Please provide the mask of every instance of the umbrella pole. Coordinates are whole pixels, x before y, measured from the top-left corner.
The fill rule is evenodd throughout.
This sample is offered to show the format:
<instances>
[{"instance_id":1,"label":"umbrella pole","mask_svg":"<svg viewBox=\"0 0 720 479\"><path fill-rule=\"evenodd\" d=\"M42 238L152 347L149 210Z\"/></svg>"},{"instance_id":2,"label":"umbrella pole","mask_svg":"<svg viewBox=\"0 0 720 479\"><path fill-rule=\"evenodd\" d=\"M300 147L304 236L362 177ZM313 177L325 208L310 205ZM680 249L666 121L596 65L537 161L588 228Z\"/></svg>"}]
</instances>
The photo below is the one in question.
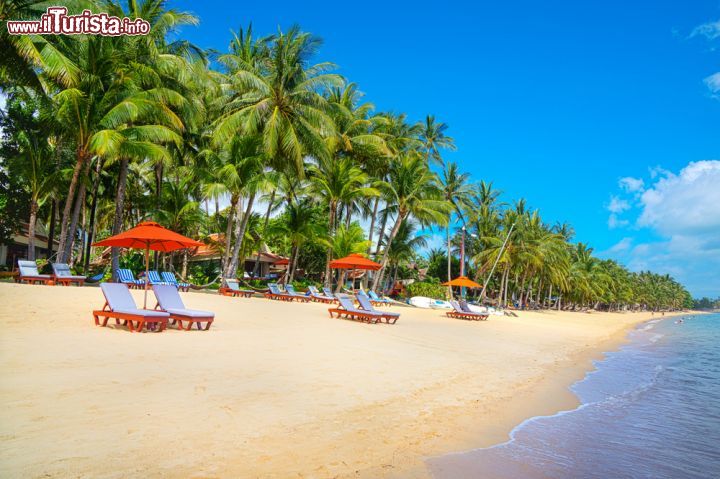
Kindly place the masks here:
<instances>
[{"instance_id":1,"label":"umbrella pole","mask_svg":"<svg viewBox=\"0 0 720 479\"><path fill-rule=\"evenodd\" d=\"M144 300L143 309L147 309L147 297L149 280L148 276L149 270L149 244L147 249L146 247L145 256L145 275L144 296Z\"/></svg>"}]
</instances>

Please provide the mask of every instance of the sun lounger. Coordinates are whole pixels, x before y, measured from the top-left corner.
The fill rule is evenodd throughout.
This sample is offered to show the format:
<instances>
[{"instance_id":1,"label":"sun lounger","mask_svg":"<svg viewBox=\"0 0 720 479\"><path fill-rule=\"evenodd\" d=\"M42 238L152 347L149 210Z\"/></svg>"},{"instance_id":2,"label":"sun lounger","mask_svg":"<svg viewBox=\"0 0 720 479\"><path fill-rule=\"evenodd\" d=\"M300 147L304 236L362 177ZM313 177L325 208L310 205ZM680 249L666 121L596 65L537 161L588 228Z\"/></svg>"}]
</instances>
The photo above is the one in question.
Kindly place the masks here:
<instances>
[{"instance_id":1,"label":"sun lounger","mask_svg":"<svg viewBox=\"0 0 720 479\"><path fill-rule=\"evenodd\" d=\"M359 296L363 296L370 301L370 303L374 306L385 306L388 304L384 301L376 300L374 300L367 295L369 294L361 290L356 294Z\"/></svg>"},{"instance_id":2,"label":"sun lounger","mask_svg":"<svg viewBox=\"0 0 720 479\"><path fill-rule=\"evenodd\" d=\"M236 297L240 296L245 297L250 297L254 295L255 291L251 290L241 289L239 288L239 284L237 280L227 279L224 281L226 286L224 286L218 289L219 294L226 296L231 296Z\"/></svg>"},{"instance_id":3,"label":"sun lounger","mask_svg":"<svg viewBox=\"0 0 720 479\"><path fill-rule=\"evenodd\" d=\"M331 297L335 297L335 296L331 289L327 287L323 287L322 289L325 296Z\"/></svg>"},{"instance_id":4,"label":"sun lounger","mask_svg":"<svg viewBox=\"0 0 720 479\"><path fill-rule=\"evenodd\" d=\"M309 297L312 301L317 302L329 304L337 301L334 296L329 296L321 294L316 287L311 285L307 287L310 293Z\"/></svg>"},{"instance_id":5,"label":"sun lounger","mask_svg":"<svg viewBox=\"0 0 720 479\"><path fill-rule=\"evenodd\" d=\"M191 285L188 283L182 282L178 282L178 281L174 273L166 271L161 273L161 277L163 281L167 284L173 285L178 289L184 292L188 291Z\"/></svg>"},{"instance_id":6,"label":"sun lounger","mask_svg":"<svg viewBox=\"0 0 720 479\"><path fill-rule=\"evenodd\" d=\"M368 290L367 294L374 305L385 305L389 306L393 303L388 299L379 297L373 290Z\"/></svg>"},{"instance_id":7,"label":"sun lounger","mask_svg":"<svg viewBox=\"0 0 720 479\"><path fill-rule=\"evenodd\" d=\"M214 313L206 311L187 309L184 304L180 296L177 288L173 285L153 285L153 291L157 300L156 308L168 313L173 325L177 324L179 329L189 331L195 323L198 330L208 330L214 319ZM201 323L206 323L205 327L201 329ZM183 327L183 322L187 322L187 327Z\"/></svg>"},{"instance_id":8,"label":"sun lounger","mask_svg":"<svg viewBox=\"0 0 720 479\"><path fill-rule=\"evenodd\" d=\"M449 301L453 308L453 310L446 313L447 316L453 318L457 319L476 320L487 320L488 316L487 314L476 313L471 311L465 311L457 301Z\"/></svg>"},{"instance_id":9,"label":"sun lounger","mask_svg":"<svg viewBox=\"0 0 720 479\"><path fill-rule=\"evenodd\" d=\"M294 299L299 301L302 302L310 302L311 300L310 296L308 296L297 293L292 284L288 284L284 286L287 293L287 294L292 295Z\"/></svg>"},{"instance_id":10,"label":"sun lounger","mask_svg":"<svg viewBox=\"0 0 720 479\"><path fill-rule=\"evenodd\" d=\"M278 287L277 283L268 283L269 291L264 294L265 297L269 299L279 300L286 301L292 301L296 298L289 294L281 292Z\"/></svg>"},{"instance_id":11,"label":"sun lounger","mask_svg":"<svg viewBox=\"0 0 720 479\"><path fill-rule=\"evenodd\" d=\"M144 285L144 281L135 279L134 275L131 270L127 269L116 269L116 275L120 283L126 284L129 288L134 289L138 289Z\"/></svg>"},{"instance_id":12,"label":"sun lounger","mask_svg":"<svg viewBox=\"0 0 720 479\"><path fill-rule=\"evenodd\" d=\"M356 297L359 303L361 309L370 312L374 312L380 314L382 319L384 319L387 324L395 324L398 319L399 319L400 315L399 313L389 312L382 312L375 310L371 301L366 295L358 293Z\"/></svg>"},{"instance_id":13,"label":"sun lounger","mask_svg":"<svg viewBox=\"0 0 720 479\"><path fill-rule=\"evenodd\" d=\"M350 296L343 294L337 294L337 298L339 302L339 307L328 309L331 317L335 317L332 315L336 313L338 318L343 317L347 319L352 319L375 324L382 320L382 314L378 312L372 312L356 308L352 299Z\"/></svg>"},{"instance_id":14,"label":"sun lounger","mask_svg":"<svg viewBox=\"0 0 720 479\"><path fill-rule=\"evenodd\" d=\"M169 284L161 278L159 273L157 272L159 271L150 270L147 274L147 278L149 282L150 285L162 285Z\"/></svg>"},{"instance_id":15,"label":"sun lounger","mask_svg":"<svg viewBox=\"0 0 720 479\"><path fill-rule=\"evenodd\" d=\"M78 286L82 286L86 280L86 276L72 275L69 265L64 263L53 263L52 266L54 274L54 279L56 284L65 285L69 286L74 283L78 285Z\"/></svg>"},{"instance_id":16,"label":"sun lounger","mask_svg":"<svg viewBox=\"0 0 720 479\"><path fill-rule=\"evenodd\" d=\"M35 261L22 260L18 260L18 266L19 272L17 277L16 275L16 282L21 283L37 284L37 283L49 285L53 283L53 277L50 275L38 273L37 265Z\"/></svg>"},{"instance_id":17,"label":"sun lounger","mask_svg":"<svg viewBox=\"0 0 720 479\"><path fill-rule=\"evenodd\" d=\"M107 326L107 322L111 318L115 319L117 325L122 321L126 325L131 332L138 332L148 325L152 325L155 331L161 331L165 329L169 318L169 314L165 312L138 309L129 291L128 285L121 283L101 283L100 286L106 301L102 310L97 310L93 311L94 320L96 325L103 326Z\"/></svg>"}]
</instances>

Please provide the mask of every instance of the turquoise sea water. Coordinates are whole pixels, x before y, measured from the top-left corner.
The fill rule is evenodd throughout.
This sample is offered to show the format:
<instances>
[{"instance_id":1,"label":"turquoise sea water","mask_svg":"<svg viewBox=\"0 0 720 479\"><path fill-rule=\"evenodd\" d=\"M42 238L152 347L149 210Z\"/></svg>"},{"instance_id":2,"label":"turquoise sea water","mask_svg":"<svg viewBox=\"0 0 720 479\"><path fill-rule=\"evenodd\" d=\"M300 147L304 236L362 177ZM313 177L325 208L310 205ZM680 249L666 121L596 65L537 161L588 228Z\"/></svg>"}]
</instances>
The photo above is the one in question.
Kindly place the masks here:
<instances>
[{"instance_id":1,"label":"turquoise sea water","mask_svg":"<svg viewBox=\"0 0 720 479\"><path fill-rule=\"evenodd\" d=\"M514 429L509 442L492 447L430 459L428 465L435 479L492 478L653 478L720 478L720 315L685 316L680 324L677 318L658 319L643 325L631 333L631 342L597 363L597 369L571 387L582 403L577 409L546 417L532 418Z\"/></svg>"}]
</instances>

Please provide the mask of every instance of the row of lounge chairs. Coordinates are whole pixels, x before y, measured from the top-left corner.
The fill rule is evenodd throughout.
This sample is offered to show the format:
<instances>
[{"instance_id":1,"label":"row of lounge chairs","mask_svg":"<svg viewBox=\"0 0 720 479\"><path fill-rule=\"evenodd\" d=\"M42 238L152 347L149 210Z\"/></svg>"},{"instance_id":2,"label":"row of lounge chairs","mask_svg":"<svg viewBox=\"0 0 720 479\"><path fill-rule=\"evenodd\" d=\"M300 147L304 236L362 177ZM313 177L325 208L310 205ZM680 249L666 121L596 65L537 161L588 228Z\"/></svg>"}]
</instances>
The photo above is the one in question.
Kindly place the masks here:
<instances>
[{"instance_id":1,"label":"row of lounge chairs","mask_svg":"<svg viewBox=\"0 0 720 479\"><path fill-rule=\"evenodd\" d=\"M147 280L150 285L171 285L182 291L188 291L191 286L189 283L179 282L173 272L166 271L161 273L152 269L151 271L148 271ZM116 272L117 277L120 283L126 284L129 288L134 288L139 289L144 288L145 283L145 279L136 279L135 276L130 269L117 269Z\"/></svg>"},{"instance_id":2,"label":"row of lounge chairs","mask_svg":"<svg viewBox=\"0 0 720 479\"><path fill-rule=\"evenodd\" d=\"M35 261L27 260L18 260L18 274L15 281L19 283L38 284L44 284L48 285L55 284L68 286L72 284L76 284L81 287L86 280L86 276L72 275L69 264L59 263L52 263L53 274L40 274Z\"/></svg>"},{"instance_id":3,"label":"row of lounge chairs","mask_svg":"<svg viewBox=\"0 0 720 479\"><path fill-rule=\"evenodd\" d=\"M176 326L180 329L188 331L196 324L197 329L208 330L214 320L214 313L206 311L194 310L185 307L176 287L172 285L153 285L152 289L157 301L156 310L141 309L137 307L127 285L122 283L101 283L100 287L105 298L105 304L102 309L93 311L94 324L105 327L110 319L115 319L115 323L119 325L121 321L131 332L138 332L144 329L160 332L166 329L169 323Z\"/></svg>"}]
</instances>

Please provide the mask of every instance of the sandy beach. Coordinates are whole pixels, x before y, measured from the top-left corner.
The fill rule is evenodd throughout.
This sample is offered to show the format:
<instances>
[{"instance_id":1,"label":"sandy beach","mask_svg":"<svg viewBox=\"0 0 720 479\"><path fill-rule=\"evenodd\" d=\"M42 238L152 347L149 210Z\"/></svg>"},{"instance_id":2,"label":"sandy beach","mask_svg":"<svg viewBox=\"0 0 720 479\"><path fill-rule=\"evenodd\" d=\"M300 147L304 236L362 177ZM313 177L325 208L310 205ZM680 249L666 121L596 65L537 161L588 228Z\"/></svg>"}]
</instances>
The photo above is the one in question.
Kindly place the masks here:
<instances>
[{"instance_id":1,"label":"sandy beach","mask_svg":"<svg viewBox=\"0 0 720 479\"><path fill-rule=\"evenodd\" d=\"M1 432L0 473L1 477L86 477L117 478L133 476L178 478L253 477L263 478L430 477L423 461L428 457L492 444L504 440L512 427L528 417L574 407L576 399L566 388L592 367L592 360L623 342L629 328L651 318L650 314L521 312L517 318L492 316L486 323L447 319L440 311L392 307L403 315L396 325L371 325L329 318L326 305L277 302L259 298L243 299L194 292L182 294L187 307L214 311L217 319L209 332L169 330L160 334L132 334L123 328L96 328L90 311L103 305L100 289L0 284L0 422ZM141 305L142 291L132 292Z\"/></svg>"}]
</instances>

